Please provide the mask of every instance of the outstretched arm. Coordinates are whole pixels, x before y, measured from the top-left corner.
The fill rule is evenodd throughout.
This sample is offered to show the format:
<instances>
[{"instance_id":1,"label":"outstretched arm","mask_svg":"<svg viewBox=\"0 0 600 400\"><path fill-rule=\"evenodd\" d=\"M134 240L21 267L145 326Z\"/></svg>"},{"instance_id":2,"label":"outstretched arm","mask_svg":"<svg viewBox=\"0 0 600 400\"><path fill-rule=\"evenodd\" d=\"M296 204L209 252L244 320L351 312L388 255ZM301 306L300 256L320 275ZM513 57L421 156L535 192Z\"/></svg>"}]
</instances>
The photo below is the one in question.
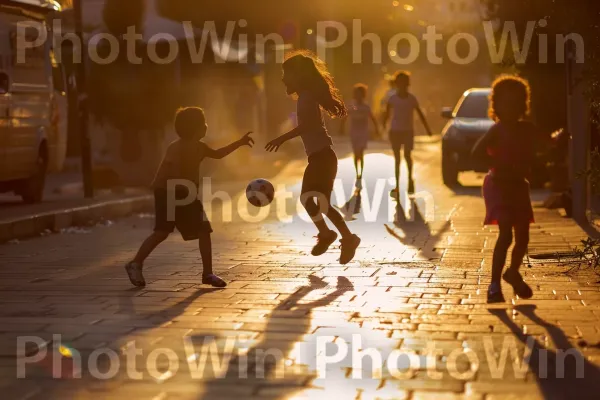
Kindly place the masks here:
<instances>
[{"instance_id":1,"label":"outstretched arm","mask_svg":"<svg viewBox=\"0 0 600 400\"><path fill-rule=\"evenodd\" d=\"M269 142L265 147L266 150L270 152L277 152L284 143L301 135L303 131L303 125L298 125L297 127L290 131L284 134Z\"/></svg>"},{"instance_id":2,"label":"outstretched arm","mask_svg":"<svg viewBox=\"0 0 600 400\"><path fill-rule=\"evenodd\" d=\"M246 146L252 147L254 141L251 136L252 132L249 132L240 139L234 142L229 145L219 149L212 149L207 146L206 155L207 158L216 159L221 159L229 155L241 147Z\"/></svg>"}]
</instances>

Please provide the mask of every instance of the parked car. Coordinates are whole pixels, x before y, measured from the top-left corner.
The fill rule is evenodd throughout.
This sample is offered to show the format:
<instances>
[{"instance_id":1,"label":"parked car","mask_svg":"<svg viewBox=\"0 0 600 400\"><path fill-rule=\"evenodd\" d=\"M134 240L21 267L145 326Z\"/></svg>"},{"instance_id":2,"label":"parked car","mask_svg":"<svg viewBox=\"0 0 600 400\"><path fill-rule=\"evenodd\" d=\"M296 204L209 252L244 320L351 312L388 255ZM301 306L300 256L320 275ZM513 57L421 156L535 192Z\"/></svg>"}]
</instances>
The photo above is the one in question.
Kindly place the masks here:
<instances>
[{"instance_id":1,"label":"parked car","mask_svg":"<svg viewBox=\"0 0 600 400\"><path fill-rule=\"evenodd\" d=\"M487 166L479 161L474 160L471 155L473 147L480 138L495 124L488 114L489 104L489 97L491 93L491 88L474 88L466 91L458 102L455 108L444 108L441 116L449 120L442 132L442 174L444 183L450 187L458 184L459 173L465 171L473 171L483 173L487 172ZM544 147L537 147L536 159L530 183L532 187L543 187L548 180L547 164L548 160L548 153Z\"/></svg>"},{"instance_id":2,"label":"parked car","mask_svg":"<svg viewBox=\"0 0 600 400\"><path fill-rule=\"evenodd\" d=\"M50 39L44 45L26 50L18 49L16 40L17 26L20 22L33 22L44 24L47 9L33 5L10 2L0 5L0 57L3 61L0 73L0 192L13 192L21 196L26 203L36 203L42 201L47 173L61 171L65 160L67 141L67 104L64 89L64 71L54 58ZM19 62L16 51L25 51L25 62ZM30 30L35 40L36 30Z\"/></svg>"}]
</instances>

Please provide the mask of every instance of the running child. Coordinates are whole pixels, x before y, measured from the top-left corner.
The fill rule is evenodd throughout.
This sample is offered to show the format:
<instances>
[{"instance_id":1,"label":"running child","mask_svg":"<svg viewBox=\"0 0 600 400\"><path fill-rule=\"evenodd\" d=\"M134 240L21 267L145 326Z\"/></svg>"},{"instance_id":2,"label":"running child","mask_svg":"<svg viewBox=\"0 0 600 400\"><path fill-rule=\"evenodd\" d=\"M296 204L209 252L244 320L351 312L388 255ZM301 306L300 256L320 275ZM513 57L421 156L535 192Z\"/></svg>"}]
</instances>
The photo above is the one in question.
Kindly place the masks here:
<instances>
[{"instance_id":1,"label":"running child","mask_svg":"<svg viewBox=\"0 0 600 400\"><path fill-rule=\"evenodd\" d=\"M483 192L486 208L485 225L499 225L499 236L493 253L492 278L487 295L488 303L505 302L501 287L501 278L512 286L515 294L524 299L530 299L533 294L532 290L524 281L519 271L523 258L527 251L529 242L529 228L534 219L530 196L530 186L528 180L534 158L535 141L538 131L534 124L525 120L530 114L530 88L528 82L516 76L502 76L494 82L490 102L490 117L497 122L477 143L473 150L473 156L487 159L490 170L484 181ZM510 266L503 275L508 250L513 241L513 229L515 243Z\"/></svg>"},{"instance_id":2,"label":"running child","mask_svg":"<svg viewBox=\"0 0 600 400\"><path fill-rule=\"evenodd\" d=\"M200 108L192 107L178 110L175 117L175 131L180 138L169 145L153 182L155 205L155 230L143 243L134 259L125 266L126 271L132 284L138 287L144 287L146 283L142 271L144 262L156 247L166 239L177 228L185 241L198 239L203 266L202 283L218 287L226 287L226 282L212 272L212 264L211 225L205 213L201 201L197 199L190 204L176 207L174 211L174 218L169 215L171 201L188 198L188 188L180 185L173 192L167 183L171 180L185 180L194 185L196 198L200 182L199 169L201 162L207 158L220 160L243 146L252 147L254 142L249 132L236 142L217 150L211 148L201 141L206 136L207 128L204 111Z\"/></svg>"},{"instance_id":3,"label":"running child","mask_svg":"<svg viewBox=\"0 0 600 400\"><path fill-rule=\"evenodd\" d=\"M347 264L353 259L362 239L350 231L342 215L332 206L330 201L339 162L333 148L333 142L326 129L321 110L325 110L330 116L341 118L347 116L347 110L325 64L311 53L307 51L298 51L289 56L283 64L283 82L286 86L288 95L298 95L297 107L298 127L269 142L265 147L267 151L276 151L286 142L299 136L302 140L308 157L308 165L305 171L302 186L301 201L318 230L317 243L312 250L312 255L317 256L324 254L335 241L338 235L335 231L329 229L322 215L326 215L342 235L340 263Z\"/></svg>"},{"instance_id":4,"label":"running child","mask_svg":"<svg viewBox=\"0 0 600 400\"><path fill-rule=\"evenodd\" d=\"M410 74L405 71L399 71L394 76L394 84L397 92L389 98L384 116L384 126L386 126L391 116L391 124L389 136L395 159L395 167L396 187L392 191L392 196L398 198L399 194L400 170L400 150L403 148L404 157L406 162L409 175L408 188L408 193L413 195L414 191L413 168L412 151L414 148L414 114L416 111L429 135L432 136L432 132L417 99L413 94L409 92L410 82Z\"/></svg>"},{"instance_id":5,"label":"running child","mask_svg":"<svg viewBox=\"0 0 600 400\"><path fill-rule=\"evenodd\" d=\"M365 102L368 88L365 84L358 84L354 86L353 95L354 103L348 110L348 118L350 123L350 127L349 131L354 155L354 161L356 172L356 185L357 189L361 189L362 179L364 171L364 156L369 140L369 118L375 126L376 136L379 136L379 128L370 106ZM345 133L346 122L347 118L342 119L341 131L342 135Z\"/></svg>"}]
</instances>

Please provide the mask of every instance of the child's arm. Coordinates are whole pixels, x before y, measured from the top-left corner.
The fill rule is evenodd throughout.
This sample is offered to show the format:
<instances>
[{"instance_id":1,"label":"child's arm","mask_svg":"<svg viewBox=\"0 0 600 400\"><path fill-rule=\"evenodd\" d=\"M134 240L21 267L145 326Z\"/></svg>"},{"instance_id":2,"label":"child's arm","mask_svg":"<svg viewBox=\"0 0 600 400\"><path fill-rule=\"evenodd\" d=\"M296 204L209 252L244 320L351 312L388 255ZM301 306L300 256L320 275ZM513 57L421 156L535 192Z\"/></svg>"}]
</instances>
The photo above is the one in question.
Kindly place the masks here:
<instances>
[{"instance_id":1,"label":"child's arm","mask_svg":"<svg viewBox=\"0 0 600 400\"><path fill-rule=\"evenodd\" d=\"M375 134L378 139L380 136L379 124L378 123L372 111L370 109L369 112L369 116L375 128Z\"/></svg>"},{"instance_id":2,"label":"child's arm","mask_svg":"<svg viewBox=\"0 0 600 400\"><path fill-rule=\"evenodd\" d=\"M391 111L392 106L388 100L386 104L386 109L384 112L382 120L382 126L385 128L387 126L389 119L391 115Z\"/></svg>"},{"instance_id":3,"label":"child's arm","mask_svg":"<svg viewBox=\"0 0 600 400\"><path fill-rule=\"evenodd\" d=\"M301 135L304 127L302 125L298 125L297 127L290 131L284 134L269 142L265 147L266 150L270 152L275 151L276 153L284 143Z\"/></svg>"},{"instance_id":4,"label":"child's arm","mask_svg":"<svg viewBox=\"0 0 600 400\"><path fill-rule=\"evenodd\" d=\"M493 142L495 136L496 128L494 125L491 129L478 140L472 150L471 154L474 159L479 160L485 160L488 156L487 150Z\"/></svg>"},{"instance_id":5,"label":"child's arm","mask_svg":"<svg viewBox=\"0 0 600 400\"><path fill-rule=\"evenodd\" d=\"M415 109L425 128L429 136L432 136L433 134L427 121L425 115L422 110L418 102L415 97Z\"/></svg>"},{"instance_id":6,"label":"child's arm","mask_svg":"<svg viewBox=\"0 0 600 400\"><path fill-rule=\"evenodd\" d=\"M229 145L219 149L214 150L207 146L206 155L207 158L216 159L221 159L229 155L241 147L246 146L252 147L254 141L251 137L252 132L249 132L240 139L234 142Z\"/></svg>"}]
</instances>

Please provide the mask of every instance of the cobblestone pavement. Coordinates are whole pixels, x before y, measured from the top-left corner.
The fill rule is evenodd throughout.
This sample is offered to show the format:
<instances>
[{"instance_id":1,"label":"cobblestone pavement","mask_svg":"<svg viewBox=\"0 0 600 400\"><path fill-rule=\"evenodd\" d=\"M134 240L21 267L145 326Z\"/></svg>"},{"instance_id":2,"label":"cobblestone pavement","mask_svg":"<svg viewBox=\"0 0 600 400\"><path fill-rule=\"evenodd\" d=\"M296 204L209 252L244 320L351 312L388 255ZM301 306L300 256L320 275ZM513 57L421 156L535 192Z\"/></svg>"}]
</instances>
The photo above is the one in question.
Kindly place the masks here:
<instances>
[{"instance_id":1,"label":"cobblestone pavement","mask_svg":"<svg viewBox=\"0 0 600 400\"><path fill-rule=\"evenodd\" d=\"M295 192L285 208L282 193L262 217L237 198L213 209L215 270L231 283L220 291L201 286L199 257L195 242L184 243L175 234L158 249L144 267L148 286L143 290L132 289L122 269L150 229L153 219L144 215L73 234L54 235L0 247L0 301L0 386L3 399L325 399L431 399L596 398L600 384L600 294L597 276L583 269L573 275L563 274L567 267L547 261L524 266L525 279L532 284L536 296L527 302L514 297L510 288L504 287L507 303L490 307L484 302L496 230L482 226L483 206L475 176L464 176L464 186L454 191L442 186L439 174L439 144L424 144L416 149L417 207L403 200L406 221L394 223L396 208L390 199L387 178L393 174L391 157L375 149L368 157L361 211L349 225L364 239L355 261L345 267L337 264L338 247L318 259L309 255L315 229L294 214L302 162L291 163L272 181ZM583 233L574 223L555 212L536 208L537 223L532 226L531 254L569 250L583 238ZM337 194L349 195L354 187L352 160L341 159ZM221 213L233 208L231 224Z\"/></svg>"}]
</instances>

